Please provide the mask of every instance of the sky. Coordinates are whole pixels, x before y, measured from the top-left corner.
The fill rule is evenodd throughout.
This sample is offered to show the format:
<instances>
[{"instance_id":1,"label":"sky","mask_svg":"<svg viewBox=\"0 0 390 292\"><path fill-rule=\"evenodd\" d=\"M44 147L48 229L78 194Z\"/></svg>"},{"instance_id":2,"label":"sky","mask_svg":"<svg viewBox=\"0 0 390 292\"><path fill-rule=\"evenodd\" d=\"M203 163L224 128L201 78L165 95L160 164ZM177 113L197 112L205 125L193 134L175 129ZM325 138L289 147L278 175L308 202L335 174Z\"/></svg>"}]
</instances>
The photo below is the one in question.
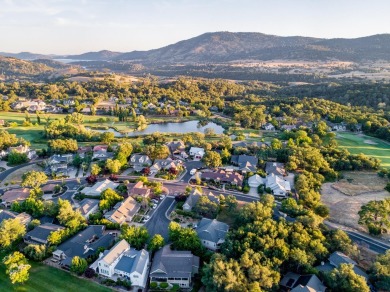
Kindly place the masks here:
<instances>
[{"instance_id":1,"label":"sky","mask_svg":"<svg viewBox=\"0 0 390 292\"><path fill-rule=\"evenodd\" d=\"M91 51L108 50L124 52L153 49L161 47L208 32L221 31L244 32L258 32L283 36L295 35L328 38L352 38L382 33L390 33L390 1L386 0L218 0L0 0L0 51L17 53L23 51L47 54L75 54Z\"/></svg>"}]
</instances>

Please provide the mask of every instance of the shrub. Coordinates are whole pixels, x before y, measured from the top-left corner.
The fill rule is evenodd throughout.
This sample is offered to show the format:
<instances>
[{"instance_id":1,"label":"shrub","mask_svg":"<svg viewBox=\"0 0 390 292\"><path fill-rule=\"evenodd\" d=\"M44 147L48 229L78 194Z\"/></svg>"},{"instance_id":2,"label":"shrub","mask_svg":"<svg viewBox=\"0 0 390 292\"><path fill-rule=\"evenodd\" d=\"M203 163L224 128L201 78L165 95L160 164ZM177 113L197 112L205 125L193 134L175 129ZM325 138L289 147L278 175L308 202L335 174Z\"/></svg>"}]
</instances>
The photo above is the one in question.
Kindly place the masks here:
<instances>
[{"instance_id":1,"label":"shrub","mask_svg":"<svg viewBox=\"0 0 390 292\"><path fill-rule=\"evenodd\" d=\"M164 289L168 288L169 284L167 283L160 283L159 287L160 285L160 288Z\"/></svg>"},{"instance_id":2,"label":"shrub","mask_svg":"<svg viewBox=\"0 0 390 292\"><path fill-rule=\"evenodd\" d=\"M157 288L158 285L157 282L151 282L150 284L150 288L154 289Z\"/></svg>"}]
</instances>

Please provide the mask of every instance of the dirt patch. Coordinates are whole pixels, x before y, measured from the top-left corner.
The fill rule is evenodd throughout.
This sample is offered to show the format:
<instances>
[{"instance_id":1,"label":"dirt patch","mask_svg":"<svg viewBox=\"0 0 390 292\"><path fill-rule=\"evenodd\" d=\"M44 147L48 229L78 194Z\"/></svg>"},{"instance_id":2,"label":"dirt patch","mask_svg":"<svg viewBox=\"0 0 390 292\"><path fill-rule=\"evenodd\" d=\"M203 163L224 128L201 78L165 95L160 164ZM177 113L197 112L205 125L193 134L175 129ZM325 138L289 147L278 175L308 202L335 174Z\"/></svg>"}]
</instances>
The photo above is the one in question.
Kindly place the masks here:
<instances>
[{"instance_id":1,"label":"dirt patch","mask_svg":"<svg viewBox=\"0 0 390 292\"><path fill-rule=\"evenodd\" d=\"M28 166L21 168L13 172L6 177L0 184L0 186L5 186L6 184L10 185L14 184L18 184L21 182L23 174L29 171L35 170L36 171L42 171L42 167L41 167L37 165L28 165Z\"/></svg>"},{"instance_id":2,"label":"dirt patch","mask_svg":"<svg viewBox=\"0 0 390 292\"><path fill-rule=\"evenodd\" d=\"M336 183L324 183L321 189L321 201L330 208L330 221L357 229L363 231L365 231L363 227L357 223L359 218L358 212L362 206L372 200L381 200L390 197L390 193L383 189L387 181L387 180L379 177L374 173L362 172L344 173L346 178Z\"/></svg>"},{"instance_id":3,"label":"dirt patch","mask_svg":"<svg viewBox=\"0 0 390 292\"><path fill-rule=\"evenodd\" d=\"M368 193L377 192L382 192L388 180L380 177L376 173L370 172L343 172L344 178L335 183L331 184L334 189L344 194L344 195L353 196L360 195Z\"/></svg>"}]
</instances>

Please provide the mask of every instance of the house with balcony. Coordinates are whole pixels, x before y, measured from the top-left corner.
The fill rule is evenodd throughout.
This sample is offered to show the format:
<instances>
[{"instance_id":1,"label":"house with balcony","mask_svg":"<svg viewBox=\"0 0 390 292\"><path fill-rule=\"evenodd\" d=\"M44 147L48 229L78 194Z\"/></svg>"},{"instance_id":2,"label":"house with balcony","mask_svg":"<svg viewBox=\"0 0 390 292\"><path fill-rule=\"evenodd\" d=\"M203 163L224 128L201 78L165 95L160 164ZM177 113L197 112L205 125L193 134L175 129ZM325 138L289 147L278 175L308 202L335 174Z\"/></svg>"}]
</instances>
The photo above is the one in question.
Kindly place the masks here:
<instances>
[{"instance_id":1,"label":"house with balcony","mask_svg":"<svg viewBox=\"0 0 390 292\"><path fill-rule=\"evenodd\" d=\"M133 286L144 288L146 287L148 277L149 253L143 249L139 251L130 247L126 240L123 239L118 242L110 249L100 253L98 258L90 267L100 276L114 280L119 278L123 279L130 280Z\"/></svg>"}]
</instances>

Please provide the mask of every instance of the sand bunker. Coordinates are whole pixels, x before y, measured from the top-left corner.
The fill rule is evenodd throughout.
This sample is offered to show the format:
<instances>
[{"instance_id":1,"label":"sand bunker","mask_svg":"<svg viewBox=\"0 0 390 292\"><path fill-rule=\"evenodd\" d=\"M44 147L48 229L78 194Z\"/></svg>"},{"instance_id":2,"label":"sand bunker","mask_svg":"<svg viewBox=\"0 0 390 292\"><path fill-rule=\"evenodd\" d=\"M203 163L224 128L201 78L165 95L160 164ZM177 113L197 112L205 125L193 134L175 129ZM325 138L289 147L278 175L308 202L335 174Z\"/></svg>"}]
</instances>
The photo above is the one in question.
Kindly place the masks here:
<instances>
[{"instance_id":1,"label":"sand bunker","mask_svg":"<svg viewBox=\"0 0 390 292\"><path fill-rule=\"evenodd\" d=\"M376 145L379 144L369 139L365 140L364 139L364 143L372 145Z\"/></svg>"}]
</instances>

